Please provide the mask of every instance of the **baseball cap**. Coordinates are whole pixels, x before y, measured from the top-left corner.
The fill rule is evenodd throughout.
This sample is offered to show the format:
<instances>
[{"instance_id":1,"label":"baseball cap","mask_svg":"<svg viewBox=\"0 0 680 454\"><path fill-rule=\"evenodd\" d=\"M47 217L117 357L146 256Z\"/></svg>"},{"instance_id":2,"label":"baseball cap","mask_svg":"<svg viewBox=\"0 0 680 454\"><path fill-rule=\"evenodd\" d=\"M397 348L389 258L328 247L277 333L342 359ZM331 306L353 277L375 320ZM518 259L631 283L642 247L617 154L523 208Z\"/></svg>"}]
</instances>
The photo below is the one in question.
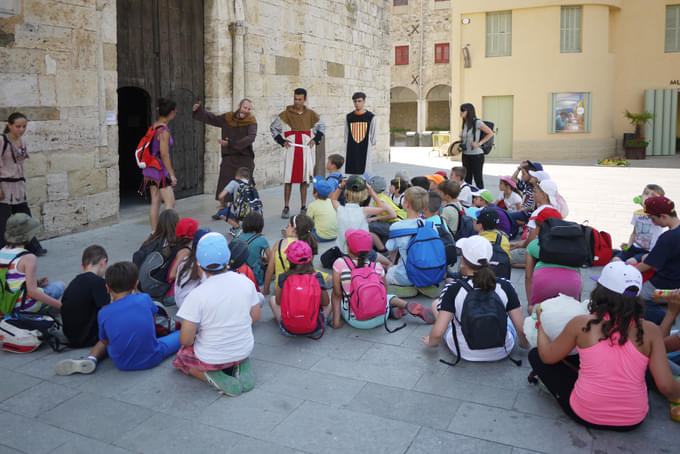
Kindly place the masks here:
<instances>
[{"instance_id":1,"label":"baseball cap","mask_svg":"<svg viewBox=\"0 0 680 454\"><path fill-rule=\"evenodd\" d=\"M619 294L631 296L638 296L644 282L641 273L637 268L622 261L617 261L608 263L603 269L600 277L590 276L594 281L611 291ZM630 287L635 287L639 290L636 292L627 292L626 289Z\"/></svg>"},{"instance_id":2,"label":"baseball cap","mask_svg":"<svg viewBox=\"0 0 680 454\"><path fill-rule=\"evenodd\" d=\"M440 175L435 173L436 174L429 175L425 175L426 178L437 185L444 181L445 179L444 177Z\"/></svg>"},{"instance_id":3,"label":"baseball cap","mask_svg":"<svg viewBox=\"0 0 680 454\"><path fill-rule=\"evenodd\" d=\"M357 192L363 191L366 187L366 181L362 176L358 175L350 175L347 180L345 188L350 191Z\"/></svg>"},{"instance_id":4,"label":"baseball cap","mask_svg":"<svg viewBox=\"0 0 680 454\"><path fill-rule=\"evenodd\" d=\"M476 220L480 211L482 210L482 208L476 207L470 207L465 209L465 214Z\"/></svg>"},{"instance_id":5,"label":"baseball cap","mask_svg":"<svg viewBox=\"0 0 680 454\"><path fill-rule=\"evenodd\" d=\"M460 239L456 243L456 247L460 249L463 257L470 263L476 266L480 266L480 260L485 259L487 263L491 261L493 251L491 243L486 239L478 235Z\"/></svg>"},{"instance_id":6,"label":"baseball cap","mask_svg":"<svg viewBox=\"0 0 680 454\"><path fill-rule=\"evenodd\" d=\"M372 247L372 239L370 233L364 230L358 229L348 229L345 233L345 238L346 238L348 247L350 251L356 254L363 252L370 251Z\"/></svg>"},{"instance_id":7,"label":"baseball cap","mask_svg":"<svg viewBox=\"0 0 680 454\"><path fill-rule=\"evenodd\" d=\"M242 266L246 262L249 255L249 248L247 242L239 238L234 238L229 244L230 256L229 265L230 269L235 270Z\"/></svg>"},{"instance_id":8,"label":"baseball cap","mask_svg":"<svg viewBox=\"0 0 680 454\"><path fill-rule=\"evenodd\" d=\"M194 233L192 247L194 249L196 249L198 243L202 237L206 234L211 232L212 231L208 228L203 228L199 229Z\"/></svg>"},{"instance_id":9,"label":"baseball cap","mask_svg":"<svg viewBox=\"0 0 680 454\"><path fill-rule=\"evenodd\" d=\"M550 179L550 175L546 172L541 170L537 171L529 170L529 174L534 177L540 182L544 180L548 180Z\"/></svg>"},{"instance_id":10,"label":"baseball cap","mask_svg":"<svg viewBox=\"0 0 680 454\"><path fill-rule=\"evenodd\" d=\"M536 216L531 216L529 220L535 220L538 225L542 224L545 220L550 218L563 219L562 215L557 209L550 207L546 207L541 210Z\"/></svg>"},{"instance_id":11,"label":"baseball cap","mask_svg":"<svg viewBox=\"0 0 680 454\"><path fill-rule=\"evenodd\" d=\"M179 220L176 226L175 233L177 238L184 239L192 239L197 231L199 226L199 222L192 218L183 218Z\"/></svg>"},{"instance_id":12,"label":"baseball cap","mask_svg":"<svg viewBox=\"0 0 680 454\"><path fill-rule=\"evenodd\" d=\"M226 238L222 234L215 232L211 232L204 235L198 243L196 253L196 258L200 267L209 271L218 271L224 269L230 258L230 250L228 246Z\"/></svg>"},{"instance_id":13,"label":"baseball cap","mask_svg":"<svg viewBox=\"0 0 680 454\"><path fill-rule=\"evenodd\" d=\"M501 176L499 179L504 182L511 186L513 189L517 189L517 186L510 176Z\"/></svg>"},{"instance_id":14,"label":"baseball cap","mask_svg":"<svg viewBox=\"0 0 680 454\"><path fill-rule=\"evenodd\" d=\"M433 174L442 176L444 179L444 180L448 179L448 175L447 175L446 171L440 170L441 171L437 171Z\"/></svg>"},{"instance_id":15,"label":"baseball cap","mask_svg":"<svg viewBox=\"0 0 680 454\"><path fill-rule=\"evenodd\" d=\"M368 180L369 183L376 193L379 193L384 192L387 186L385 178L381 176L377 175L375 175Z\"/></svg>"},{"instance_id":16,"label":"baseball cap","mask_svg":"<svg viewBox=\"0 0 680 454\"><path fill-rule=\"evenodd\" d=\"M484 189L480 189L480 190L473 192L472 193L472 197L479 197L483 199L488 203L493 203L494 199L493 194L488 190Z\"/></svg>"},{"instance_id":17,"label":"baseball cap","mask_svg":"<svg viewBox=\"0 0 680 454\"><path fill-rule=\"evenodd\" d=\"M479 211L476 218L477 222L481 224L484 230L493 230L498 228L499 220L499 214L497 210L492 207L486 207Z\"/></svg>"},{"instance_id":18,"label":"baseball cap","mask_svg":"<svg viewBox=\"0 0 680 454\"><path fill-rule=\"evenodd\" d=\"M334 189L332 184L322 176L316 176L312 179L314 190L322 197L327 197Z\"/></svg>"},{"instance_id":19,"label":"baseball cap","mask_svg":"<svg viewBox=\"0 0 680 454\"><path fill-rule=\"evenodd\" d=\"M310 246L304 241L298 240L294 241L286 248L285 253L287 257L288 261L294 264L304 264L310 262L312 259L312 251Z\"/></svg>"},{"instance_id":20,"label":"baseball cap","mask_svg":"<svg viewBox=\"0 0 680 454\"><path fill-rule=\"evenodd\" d=\"M644 206L645 214L650 215L657 215L667 214L669 215L675 211L674 202L667 198L662 196L657 196L645 199Z\"/></svg>"},{"instance_id":21,"label":"baseball cap","mask_svg":"<svg viewBox=\"0 0 680 454\"><path fill-rule=\"evenodd\" d=\"M534 161L527 160L527 164L535 169L535 171L543 171L543 167L541 163Z\"/></svg>"},{"instance_id":22,"label":"baseball cap","mask_svg":"<svg viewBox=\"0 0 680 454\"><path fill-rule=\"evenodd\" d=\"M10 216L6 223L5 238L8 244L18 245L28 243L40 230L40 223L35 219L24 213L17 213Z\"/></svg>"}]
</instances>

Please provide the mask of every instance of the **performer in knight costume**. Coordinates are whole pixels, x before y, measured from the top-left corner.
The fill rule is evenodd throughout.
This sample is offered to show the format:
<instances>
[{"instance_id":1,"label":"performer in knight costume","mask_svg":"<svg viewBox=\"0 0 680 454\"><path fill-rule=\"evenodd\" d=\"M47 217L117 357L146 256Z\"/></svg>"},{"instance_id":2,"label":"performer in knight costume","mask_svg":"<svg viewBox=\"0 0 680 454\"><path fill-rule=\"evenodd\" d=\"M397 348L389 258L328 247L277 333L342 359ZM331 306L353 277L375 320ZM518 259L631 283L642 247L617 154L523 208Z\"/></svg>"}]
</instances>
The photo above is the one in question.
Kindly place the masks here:
<instances>
[{"instance_id":1,"label":"performer in knight costume","mask_svg":"<svg viewBox=\"0 0 680 454\"><path fill-rule=\"evenodd\" d=\"M372 112L365 110L365 103L366 97L365 93L358 92L351 96L356 110L346 115L344 138L346 146L345 173L361 175L366 174L371 175L371 156L373 148L376 143L376 117Z\"/></svg>"}]
</instances>

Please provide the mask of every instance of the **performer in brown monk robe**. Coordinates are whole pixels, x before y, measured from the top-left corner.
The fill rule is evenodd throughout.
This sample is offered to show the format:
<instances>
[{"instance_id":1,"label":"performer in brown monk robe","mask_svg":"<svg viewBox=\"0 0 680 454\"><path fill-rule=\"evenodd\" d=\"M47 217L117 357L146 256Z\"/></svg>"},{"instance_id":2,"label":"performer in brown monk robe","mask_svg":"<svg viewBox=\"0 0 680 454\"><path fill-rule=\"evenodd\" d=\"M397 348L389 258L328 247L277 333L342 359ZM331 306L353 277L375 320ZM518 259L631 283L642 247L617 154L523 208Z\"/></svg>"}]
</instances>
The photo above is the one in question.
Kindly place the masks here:
<instances>
[{"instance_id":1,"label":"performer in brown monk robe","mask_svg":"<svg viewBox=\"0 0 680 454\"><path fill-rule=\"evenodd\" d=\"M252 108L252 103L249 99L245 98L240 101L237 111L217 115L207 111L203 108L200 101L193 105L193 119L221 128L221 138L219 142L221 146L221 154L222 158L216 192L216 200L219 200L218 195L235 176L237 168L246 167L250 170L251 179L254 174L254 153L252 145L257 135L257 123L255 118L250 112Z\"/></svg>"}]
</instances>

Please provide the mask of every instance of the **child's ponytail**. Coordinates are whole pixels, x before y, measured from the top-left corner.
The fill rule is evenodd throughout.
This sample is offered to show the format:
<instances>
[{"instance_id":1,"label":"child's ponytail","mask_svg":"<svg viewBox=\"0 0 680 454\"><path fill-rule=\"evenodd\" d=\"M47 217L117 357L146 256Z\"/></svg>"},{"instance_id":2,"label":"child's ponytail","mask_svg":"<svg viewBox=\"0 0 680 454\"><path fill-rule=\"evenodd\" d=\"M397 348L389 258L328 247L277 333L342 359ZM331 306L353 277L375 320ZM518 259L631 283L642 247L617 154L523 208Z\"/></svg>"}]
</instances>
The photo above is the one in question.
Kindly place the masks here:
<instances>
[{"instance_id":1,"label":"child's ponytail","mask_svg":"<svg viewBox=\"0 0 680 454\"><path fill-rule=\"evenodd\" d=\"M479 259L481 266L471 266L474 270L473 279L473 283L474 287L480 289L484 291L494 291L496 287L496 277L493 271L490 267L488 261L485 259Z\"/></svg>"},{"instance_id":2,"label":"child's ponytail","mask_svg":"<svg viewBox=\"0 0 680 454\"><path fill-rule=\"evenodd\" d=\"M314 228L314 221L309 217L303 214L296 215L291 218L291 225L295 228L297 239L306 242L312 250L313 255L316 255L318 251L318 243L315 236L312 232Z\"/></svg>"}]
</instances>

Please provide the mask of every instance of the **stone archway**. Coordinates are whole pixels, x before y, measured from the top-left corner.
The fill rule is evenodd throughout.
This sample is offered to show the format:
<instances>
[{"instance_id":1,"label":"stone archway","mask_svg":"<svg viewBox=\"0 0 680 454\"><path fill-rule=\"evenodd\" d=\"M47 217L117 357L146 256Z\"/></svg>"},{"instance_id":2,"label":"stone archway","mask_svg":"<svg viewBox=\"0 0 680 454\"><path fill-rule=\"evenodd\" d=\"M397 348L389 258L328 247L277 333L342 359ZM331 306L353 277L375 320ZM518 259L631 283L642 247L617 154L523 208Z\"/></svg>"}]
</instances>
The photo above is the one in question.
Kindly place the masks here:
<instances>
[{"instance_id":1,"label":"stone archway","mask_svg":"<svg viewBox=\"0 0 680 454\"><path fill-rule=\"evenodd\" d=\"M450 131L450 100L451 86L442 84L436 85L429 90L426 97L427 105L427 130L437 130Z\"/></svg>"},{"instance_id":2,"label":"stone archway","mask_svg":"<svg viewBox=\"0 0 680 454\"><path fill-rule=\"evenodd\" d=\"M390 91L390 131L399 130L416 131L417 127L418 109L417 94L412 90L406 87L393 87Z\"/></svg>"}]
</instances>

